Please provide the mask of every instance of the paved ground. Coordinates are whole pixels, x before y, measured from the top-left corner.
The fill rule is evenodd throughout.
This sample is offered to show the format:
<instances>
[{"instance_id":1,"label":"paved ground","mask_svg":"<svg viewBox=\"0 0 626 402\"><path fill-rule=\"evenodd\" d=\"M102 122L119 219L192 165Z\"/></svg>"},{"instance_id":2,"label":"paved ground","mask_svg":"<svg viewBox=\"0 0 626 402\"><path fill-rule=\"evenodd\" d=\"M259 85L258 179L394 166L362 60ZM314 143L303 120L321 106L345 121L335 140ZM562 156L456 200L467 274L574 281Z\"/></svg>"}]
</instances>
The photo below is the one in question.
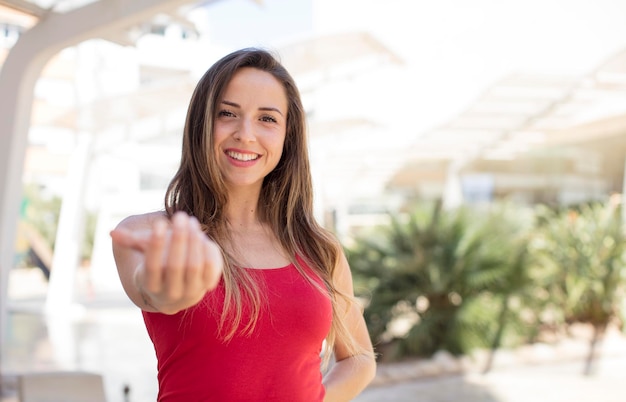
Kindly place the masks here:
<instances>
[{"instance_id":1,"label":"paved ground","mask_svg":"<svg viewBox=\"0 0 626 402\"><path fill-rule=\"evenodd\" d=\"M121 307L114 309L101 309L84 316L80 319L66 319L51 317L46 320L39 314L11 314L11 323L14 334L3 356L3 374L16 373L35 370L82 369L103 373L109 402L124 402L122 388L127 384L131 386L130 402L154 402L156 394L156 377L154 355L138 311L133 307ZM626 402L626 353L614 356L605 356L600 362L596 375L589 377L582 376L583 364L581 360L561 364L517 365L498 369L485 376L478 373L471 373L464 376L456 375L420 379L382 386L369 387L355 402L530 402ZM1 402L16 402L14 395L7 394Z\"/></svg>"},{"instance_id":2,"label":"paved ground","mask_svg":"<svg viewBox=\"0 0 626 402\"><path fill-rule=\"evenodd\" d=\"M594 376L582 376L582 362L578 361L567 363L512 367L498 370L487 375L473 374L466 376L450 376L439 378L418 380L380 387L369 388L354 401L356 402L493 402L626 402L626 355L617 357L606 357L600 362L598 370Z\"/></svg>"}]
</instances>

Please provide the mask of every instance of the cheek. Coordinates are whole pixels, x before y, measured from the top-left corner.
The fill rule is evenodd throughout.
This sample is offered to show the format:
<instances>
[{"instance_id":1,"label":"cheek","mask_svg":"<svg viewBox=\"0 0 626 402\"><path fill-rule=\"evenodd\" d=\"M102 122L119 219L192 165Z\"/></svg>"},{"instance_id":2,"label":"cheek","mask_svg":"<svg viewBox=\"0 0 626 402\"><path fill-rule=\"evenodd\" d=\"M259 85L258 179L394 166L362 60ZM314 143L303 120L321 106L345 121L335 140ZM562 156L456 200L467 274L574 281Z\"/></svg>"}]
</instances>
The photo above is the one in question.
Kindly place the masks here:
<instances>
[{"instance_id":1,"label":"cheek","mask_svg":"<svg viewBox=\"0 0 626 402\"><path fill-rule=\"evenodd\" d=\"M282 155L284 154L284 147L285 143L284 138L282 139L277 139L274 145L275 152L276 164L282 159Z\"/></svg>"},{"instance_id":2,"label":"cheek","mask_svg":"<svg viewBox=\"0 0 626 402\"><path fill-rule=\"evenodd\" d=\"M279 134L281 135L276 136L275 140L276 142L276 148L280 150L279 153L283 154L282 153L284 150L286 139L286 134L287 133L283 132Z\"/></svg>"},{"instance_id":3,"label":"cheek","mask_svg":"<svg viewBox=\"0 0 626 402\"><path fill-rule=\"evenodd\" d=\"M220 145L224 140L225 139L224 130L219 128L220 127L215 126L213 131L212 138L212 145L208 145L213 147L213 151L216 155L220 153Z\"/></svg>"},{"instance_id":4,"label":"cheek","mask_svg":"<svg viewBox=\"0 0 626 402\"><path fill-rule=\"evenodd\" d=\"M284 150L285 143L285 139L283 136L283 138L277 141L277 149L281 150L279 152L281 155Z\"/></svg>"},{"instance_id":5,"label":"cheek","mask_svg":"<svg viewBox=\"0 0 626 402\"><path fill-rule=\"evenodd\" d=\"M268 151L269 157L268 161L270 164L271 169L276 168L279 164L284 154L284 139L278 138L273 138L268 142L266 142L266 150Z\"/></svg>"},{"instance_id":6,"label":"cheek","mask_svg":"<svg viewBox=\"0 0 626 402\"><path fill-rule=\"evenodd\" d=\"M213 127L212 139L214 144L219 144L224 137L223 133L224 131L221 126L222 125L216 124Z\"/></svg>"}]
</instances>

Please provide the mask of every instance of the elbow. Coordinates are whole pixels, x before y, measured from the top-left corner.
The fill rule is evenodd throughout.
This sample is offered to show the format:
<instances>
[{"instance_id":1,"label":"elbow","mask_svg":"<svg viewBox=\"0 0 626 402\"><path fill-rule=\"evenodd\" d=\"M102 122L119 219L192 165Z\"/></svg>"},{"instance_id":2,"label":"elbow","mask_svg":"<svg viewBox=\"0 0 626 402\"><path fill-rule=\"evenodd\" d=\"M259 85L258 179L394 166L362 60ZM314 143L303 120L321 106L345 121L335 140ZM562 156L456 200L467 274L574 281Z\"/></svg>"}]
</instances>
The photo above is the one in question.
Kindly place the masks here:
<instances>
[{"instance_id":1,"label":"elbow","mask_svg":"<svg viewBox=\"0 0 626 402\"><path fill-rule=\"evenodd\" d=\"M356 360L356 367L358 367L359 376L363 389L373 382L376 376L377 366L376 359L374 355L366 354L362 354L354 357L358 360Z\"/></svg>"},{"instance_id":2,"label":"elbow","mask_svg":"<svg viewBox=\"0 0 626 402\"><path fill-rule=\"evenodd\" d=\"M368 385L373 382L376 376L377 369L377 365L375 357L371 356L367 356L367 360L365 363L366 367L365 372L365 377L367 380L367 385Z\"/></svg>"}]
</instances>

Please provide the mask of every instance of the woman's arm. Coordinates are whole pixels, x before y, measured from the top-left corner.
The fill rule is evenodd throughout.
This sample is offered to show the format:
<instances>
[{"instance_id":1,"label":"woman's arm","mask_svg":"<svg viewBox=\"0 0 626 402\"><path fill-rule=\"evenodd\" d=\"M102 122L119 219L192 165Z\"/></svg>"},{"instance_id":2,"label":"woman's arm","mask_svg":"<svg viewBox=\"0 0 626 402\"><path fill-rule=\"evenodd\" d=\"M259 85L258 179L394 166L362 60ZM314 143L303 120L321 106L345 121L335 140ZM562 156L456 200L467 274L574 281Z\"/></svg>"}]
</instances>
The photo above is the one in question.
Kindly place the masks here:
<instances>
[{"instance_id":1,"label":"woman's arm","mask_svg":"<svg viewBox=\"0 0 626 402\"><path fill-rule=\"evenodd\" d=\"M365 389L368 384L372 381L376 373L376 364L373 349L361 308L355 301L347 305L348 301L343 301L339 296L339 305L340 311L347 311L346 326L356 341L366 353L351 355L342 341L337 339L334 348L334 352L336 361L324 378L324 383L326 390L325 402L350 401ZM354 296L351 272L346 258L342 250L340 252L339 262L335 272L335 285L339 291L351 297Z\"/></svg>"},{"instance_id":2,"label":"woman's arm","mask_svg":"<svg viewBox=\"0 0 626 402\"><path fill-rule=\"evenodd\" d=\"M139 307L146 311L174 314L199 302L207 291L216 287L222 272L223 262L219 247L203 233L197 219L179 211L172 217L171 222L166 218L164 213L154 213L132 216L123 220L111 233L115 260L122 285L129 298Z\"/></svg>"}]
</instances>

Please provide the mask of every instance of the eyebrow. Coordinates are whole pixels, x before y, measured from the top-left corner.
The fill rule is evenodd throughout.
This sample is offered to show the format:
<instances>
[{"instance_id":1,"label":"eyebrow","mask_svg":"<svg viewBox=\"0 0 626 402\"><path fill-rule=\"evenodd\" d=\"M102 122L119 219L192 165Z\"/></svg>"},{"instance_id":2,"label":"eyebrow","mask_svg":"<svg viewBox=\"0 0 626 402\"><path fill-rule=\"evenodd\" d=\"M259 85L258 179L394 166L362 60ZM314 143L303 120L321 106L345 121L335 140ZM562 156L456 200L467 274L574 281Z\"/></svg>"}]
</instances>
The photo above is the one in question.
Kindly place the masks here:
<instances>
[{"instance_id":1,"label":"eyebrow","mask_svg":"<svg viewBox=\"0 0 626 402\"><path fill-rule=\"evenodd\" d=\"M284 116L282 112L277 108L273 107L259 107L258 110L265 111L274 111L278 113L282 116ZM240 108L242 107L237 103L225 100L222 100L221 104L222 103L233 107Z\"/></svg>"}]
</instances>

